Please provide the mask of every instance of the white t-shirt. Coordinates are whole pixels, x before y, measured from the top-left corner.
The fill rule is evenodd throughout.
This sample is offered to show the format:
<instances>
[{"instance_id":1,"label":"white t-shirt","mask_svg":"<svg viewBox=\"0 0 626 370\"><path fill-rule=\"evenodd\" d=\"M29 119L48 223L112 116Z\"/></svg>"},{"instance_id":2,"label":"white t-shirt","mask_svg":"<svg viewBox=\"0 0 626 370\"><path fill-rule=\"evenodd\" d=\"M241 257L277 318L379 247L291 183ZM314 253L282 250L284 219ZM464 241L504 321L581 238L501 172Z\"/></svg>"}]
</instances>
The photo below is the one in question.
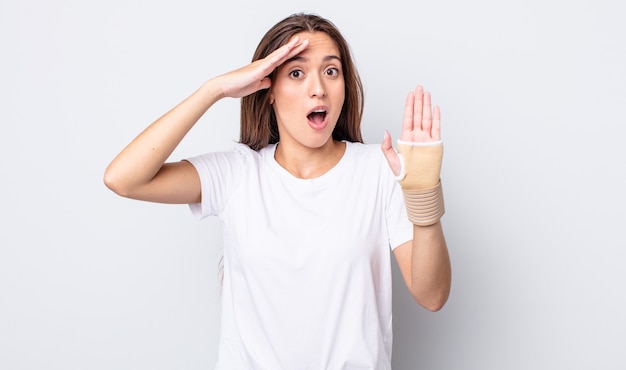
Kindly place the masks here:
<instances>
[{"instance_id":1,"label":"white t-shirt","mask_svg":"<svg viewBox=\"0 0 626 370\"><path fill-rule=\"evenodd\" d=\"M390 369L392 341L392 296L390 250L412 239L412 225L408 222L401 191L378 145L368 145L346 142L346 150L341 160L329 171L316 179L297 179L274 160L275 144L256 152L240 143L231 151L206 154L189 159L199 173L202 189L202 203L189 205L198 218L215 215L222 220L224 238L224 275L222 291L221 333L216 369L312 370L329 369Z\"/></svg>"}]
</instances>

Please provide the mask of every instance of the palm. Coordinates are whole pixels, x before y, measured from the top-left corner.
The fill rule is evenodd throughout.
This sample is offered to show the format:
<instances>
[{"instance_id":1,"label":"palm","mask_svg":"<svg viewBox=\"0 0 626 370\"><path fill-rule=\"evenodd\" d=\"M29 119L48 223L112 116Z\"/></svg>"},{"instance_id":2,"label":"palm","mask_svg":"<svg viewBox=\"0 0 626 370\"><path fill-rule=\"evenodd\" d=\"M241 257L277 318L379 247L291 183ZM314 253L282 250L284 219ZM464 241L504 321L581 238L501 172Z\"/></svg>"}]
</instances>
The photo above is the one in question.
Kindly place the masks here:
<instances>
[{"instance_id":1,"label":"palm","mask_svg":"<svg viewBox=\"0 0 626 370\"><path fill-rule=\"evenodd\" d=\"M400 140L415 142L431 142L440 140L440 113L439 109L436 105L433 111L431 107L431 98L430 93L424 92L422 86L418 86L415 92L409 93L406 100L401 136Z\"/></svg>"},{"instance_id":2,"label":"palm","mask_svg":"<svg viewBox=\"0 0 626 370\"><path fill-rule=\"evenodd\" d=\"M227 97L240 98L251 94L262 89L268 89L271 85L271 81L267 76L288 59L302 52L308 45L308 40L302 40L297 36L292 38L289 42L276 50L263 59L256 60L248 65L221 76L223 94Z\"/></svg>"},{"instance_id":3,"label":"palm","mask_svg":"<svg viewBox=\"0 0 626 370\"><path fill-rule=\"evenodd\" d=\"M438 106L431 108L431 98L430 93L424 91L422 86L417 86L416 90L409 93L406 100L401 133L400 140L410 142L426 143L440 141L440 111ZM392 145L390 136L387 132L382 145L382 149L393 172L397 175L400 173L400 160Z\"/></svg>"}]
</instances>

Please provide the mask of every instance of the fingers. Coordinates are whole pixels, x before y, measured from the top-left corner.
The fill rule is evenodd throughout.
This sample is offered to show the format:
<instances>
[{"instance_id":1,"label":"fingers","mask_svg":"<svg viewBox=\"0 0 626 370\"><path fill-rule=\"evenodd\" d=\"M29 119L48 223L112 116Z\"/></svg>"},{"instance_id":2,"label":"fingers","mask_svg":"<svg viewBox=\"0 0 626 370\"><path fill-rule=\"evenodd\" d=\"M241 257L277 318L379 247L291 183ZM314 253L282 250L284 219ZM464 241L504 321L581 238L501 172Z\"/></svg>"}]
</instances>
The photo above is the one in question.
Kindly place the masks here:
<instances>
[{"instance_id":1,"label":"fingers","mask_svg":"<svg viewBox=\"0 0 626 370\"><path fill-rule=\"evenodd\" d=\"M426 134L430 135L432 124L432 119L431 98L430 93L427 92L423 94L422 116L421 125L421 130Z\"/></svg>"},{"instance_id":2,"label":"fingers","mask_svg":"<svg viewBox=\"0 0 626 370\"><path fill-rule=\"evenodd\" d=\"M284 45L271 53L264 58L254 61L248 65L223 75L219 79L223 96L238 98L251 94L263 89L267 89L271 87L271 81L268 77L274 70L287 60L303 51L309 44L309 40L302 40L296 35Z\"/></svg>"},{"instance_id":3,"label":"fingers","mask_svg":"<svg viewBox=\"0 0 626 370\"><path fill-rule=\"evenodd\" d=\"M434 141L438 141L441 140L440 123L440 110L439 106L435 106L434 109L433 117L433 121L431 131L431 137Z\"/></svg>"},{"instance_id":4,"label":"fingers","mask_svg":"<svg viewBox=\"0 0 626 370\"><path fill-rule=\"evenodd\" d=\"M423 86L418 85L414 91L410 92L407 96L403 118L402 129L400 140L406 141L423 142L437 141L440 140L440 111L438 106L432 107L431 94L424 91Z\"/></svg>"},{"instance_id":5,"label":"fingers","mask_svg":"<svg viewBox=\"0 0 626 370\"><path fill-rule=\"evenodd\" d=\"M299 36L294 36L284 45L277 49L261 60L257 61L262 66L261 71L261 75L265 77L266 81L262 83L263 88L268 88L272 85L266 82L270 80L266 78L277 68L290 58L291 58L302 52L309 44L309 39L301 40Z\"/></svg>"},{"instance_id":6,"label":"fingers","mask_svg":"<svg viewBox=\"0 0 626 370\"><path fill-rule=\"evenodd\" d=\"M294 36L284 45L268 55L265 59L269 62L269 66L270 72L274 69L279 66L287 60L303 51L308 45L309 39L301 40L299 36Z\"/></svg>"},{"instance_id":7,"label":"fingers","mask_svg":"<svg viewBox=\"0 0 626 370\"><path fill-rule=\"evenodd\" d=\"M424 93L423 86L418 85L415 92L414 113L414 130L422 130L422 120L424 109L423 105L424 101Z\"/></svg>"},{"instance_id":8,"label":"fingers","mask_svg":"<svg viewBox=\"0 0 626 370\"><path fill-rule=\"evenodd\" d=\"M383 142L381 148L386 159L391 169L395 176L399 176L401 169L400 160L397 154L392 145L392 141L389 132L385 131Z\"/></svg>"},{"instance_id":9,"label":"fingers","mask_svg":"<svg viewBox=\"0 0 626 370\"><path fill-rule=\"evenodd\" d=\"M414 92L409 92L406 99L401 132L400 140L407 141L412 141L413 136L414 124L414 112L415 96Z\"/></svg>"}]
</instances>

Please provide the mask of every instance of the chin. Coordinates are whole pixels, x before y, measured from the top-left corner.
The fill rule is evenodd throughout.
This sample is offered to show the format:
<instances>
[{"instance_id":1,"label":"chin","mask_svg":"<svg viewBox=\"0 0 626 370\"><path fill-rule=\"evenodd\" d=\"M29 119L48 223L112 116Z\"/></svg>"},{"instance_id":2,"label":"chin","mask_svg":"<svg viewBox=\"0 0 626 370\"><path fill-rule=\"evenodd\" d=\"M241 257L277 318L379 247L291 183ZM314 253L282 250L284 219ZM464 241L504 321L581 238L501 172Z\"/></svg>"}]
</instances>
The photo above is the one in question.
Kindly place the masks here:
<instances>
[{"instance_id":1,"label":"chin","mask_svg":"<svg viewBox=\"0 0 626 370\"><path fill-rule=\"evenodd\" d=\"M316 134L318 135L313 135L310 139L305 141L310 145L306 145L312 148L321 148L333 142L332 131L329 134L325 135L321 135L321 133Z\"/></svg>"}]
</instances>

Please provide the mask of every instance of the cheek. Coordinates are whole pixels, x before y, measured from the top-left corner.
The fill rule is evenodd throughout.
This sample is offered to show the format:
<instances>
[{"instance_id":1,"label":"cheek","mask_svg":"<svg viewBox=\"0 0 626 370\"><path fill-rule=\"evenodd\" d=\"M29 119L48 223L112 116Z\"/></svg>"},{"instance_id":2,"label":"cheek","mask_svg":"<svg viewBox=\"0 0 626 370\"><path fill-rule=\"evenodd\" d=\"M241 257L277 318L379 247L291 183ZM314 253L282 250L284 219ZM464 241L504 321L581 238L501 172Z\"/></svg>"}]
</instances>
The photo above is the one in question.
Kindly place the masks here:
<instances>
[{"instance_id":1,"label":"cheek","mask_svg":"<svg viewBox=\"0 0 626 370\"><path fill-rule=\"evenodd\" d=\"M297 96L295 93L294 88L283 84L275 86L272 90L270 94L270 98L272 102L278 103L284 107L289 105Z\"/></svg>"},{"instance_id":2,"label":"cheek","mask_svg":"<svg viewBox=\"0 0 626 370\"><path fill-rule=\"evenodd\" d=\"M338 98L337 99L342 101L342 103L345 99L345 84L343 83L337 83L337 84L333 86L334 95Z\"/></svg>"},{"instance_id":3,"label":"cheek","mask_svg":"<svg viewBox=\"0 0 626 370\"><path fill-rule=\"evenodd\" d=\"M337 89L336 96L336 100L338 105L339 105L342 109L345 103L345 91L343 87L342 85L342 87Z\"/></svg>"},{"instance_id":4,"label":"cheek","mask_svg":"<svg viewBox=\"0 0 626 370\"><path fill-rule=\"evenodd\" d=\"M298 113L298 111L296 108L297 105L294 100L290 98L283 95L275 96L274 102L272 106L275 116L279 121L284 121L289 122L293 120Z\"/></svg>"}]
</instances>

